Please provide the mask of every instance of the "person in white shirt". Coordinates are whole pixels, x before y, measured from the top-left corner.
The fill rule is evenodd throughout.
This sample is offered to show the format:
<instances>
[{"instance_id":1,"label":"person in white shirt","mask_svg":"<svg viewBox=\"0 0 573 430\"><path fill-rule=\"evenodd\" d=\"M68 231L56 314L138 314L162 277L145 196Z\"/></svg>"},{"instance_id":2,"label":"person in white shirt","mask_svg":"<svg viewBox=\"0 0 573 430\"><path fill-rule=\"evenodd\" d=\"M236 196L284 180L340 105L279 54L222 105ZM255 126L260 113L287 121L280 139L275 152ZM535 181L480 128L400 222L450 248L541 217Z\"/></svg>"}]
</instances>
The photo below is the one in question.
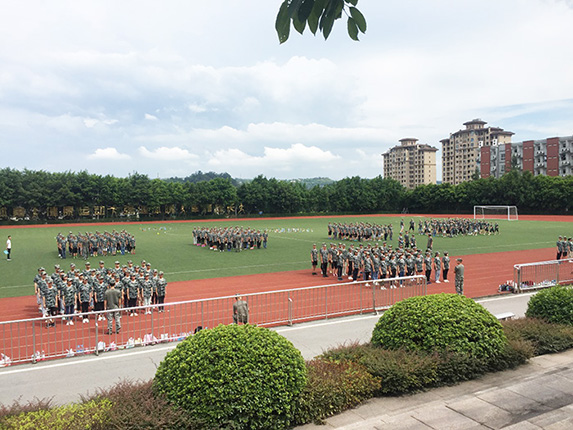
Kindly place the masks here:
<instances>
[{"instance_id":1,"label":"person in white shirt","mask_svg":"<svg viewBox=\"0 0 573 430\"><path fill-rule=\"evenodd\" d=\"M6 247L7 261L11 261L11 251L12 245L11 240L11 236L9 235L7 240L6 243Z\"/></svg>"}]
</instances>

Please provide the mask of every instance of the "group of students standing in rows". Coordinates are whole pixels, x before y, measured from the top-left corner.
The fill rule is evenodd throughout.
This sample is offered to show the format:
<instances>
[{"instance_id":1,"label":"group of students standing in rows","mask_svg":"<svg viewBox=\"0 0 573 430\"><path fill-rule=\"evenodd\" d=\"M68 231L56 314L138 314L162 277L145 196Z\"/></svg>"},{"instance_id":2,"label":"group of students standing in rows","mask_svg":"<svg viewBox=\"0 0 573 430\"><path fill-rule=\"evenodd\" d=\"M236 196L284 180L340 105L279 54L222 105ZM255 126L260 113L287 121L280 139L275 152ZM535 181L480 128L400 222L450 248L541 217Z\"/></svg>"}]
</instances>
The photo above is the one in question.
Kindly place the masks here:
<instances>
[{"instance_id":1,"label":"group of students standing in rows","mask_svg":"<svg viewBox=\"0 0 573 430\"><path fill-rule=\"evenodd\" d=\"M347 248L343 242L337 245L331 243L329 248L324 242L319 250L314 243L310 255L313 274L317 274L316 270L320 262L320 269L323 277L334 276L341 282L347 275L349 280L356 281L360 278L364 281L419 275L425 275L427 283L449 282L448 277L450 266L450 258L448 252L444 252L443 258L439 251L433 251L430 245L424 254L416 248L406 248L400 247L396 249L384 242L382 246L375 244L360 244L355 246L352 244ZM456 268L456 281L458 281L458 272L462 270L462 284L456 283L456 290L459 294L463 294L463 270ZM463 259L457 258L459 266Z\"/></svg>"},{"instance_id":2,"label":"group of students standing in rows","mask_svg":"<svg viewBox=\"0 0 573 430\"><path fill-rule=\"evenodd\" d=\"M64 271L59 265L55 265L55 270L50 276L42 266L33 280L39 309L44 317L53 317L59 313L65 316L66 325L74 325L75 314L82 312L82 323L89 323L89 315L84 315L91 310L98 312L117 309L122 307L129 308L129 316L137 316L136 310L131 308L164 303L167 284L163 272L152 268L150 263L143 261L140 266L134 265L132 261L122 267L117 260L113 268L106 268L104 261L99 261L99 268L91 268L90 262L86 262L84 270L77 269L75 263L71 263L69 272ZM112 316L116 323L116 332L120 332L119 312L114 312ZM55 326L54 318L50 318L47 324L49 328ZM98 320L105 320L103 313L98 316ZM151 314L151 309L147 308L144 313ZM159 307L157 311L162 312L164 307ZM114 289L119 293L108 293Z\"/></svg>"}]
</instances>

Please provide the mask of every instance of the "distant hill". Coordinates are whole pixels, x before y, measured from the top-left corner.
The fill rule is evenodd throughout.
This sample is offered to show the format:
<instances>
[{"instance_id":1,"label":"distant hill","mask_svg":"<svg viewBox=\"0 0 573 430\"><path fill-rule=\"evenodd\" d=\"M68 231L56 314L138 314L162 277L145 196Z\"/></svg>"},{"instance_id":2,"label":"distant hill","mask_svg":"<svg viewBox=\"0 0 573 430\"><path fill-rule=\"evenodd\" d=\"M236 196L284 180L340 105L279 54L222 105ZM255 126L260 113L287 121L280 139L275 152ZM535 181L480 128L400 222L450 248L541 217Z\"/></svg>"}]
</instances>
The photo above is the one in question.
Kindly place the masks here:
<instances>
[{"instance_id":1,"label":"distant hill","mask_svg":"<svg viewBox=\"0 0 573 430\"><path fill-rule=\"evenodd\" d=\"M299 182L306 186L305 187L309 189L314 187L317 186L323 186L328 185L335 182L335 181L329 178L321 177L318 177L314 178L302 178L289 180L292 182Z\"/></svg>"},{"instance_id":2,"label":"distant hill","mask_svg":"<svg viewBox=\"0 0 573 430\"><path fill-rule=\"evenodd\" d=\"M172 177L164 180L168 182L191 183L196 183L205 181L209 181L216 178L230 179L234 186L239 186L240 184L227 173L223 173L209 172L203 173L202 171L198 171L184 178Z\"/></svg>"},{"instance_id":3,"label":"distant hill","mask_svg":"<svg viewBox=\"0 0 573 430\"><path fill-rule=\"evenodd\" d=\"M285 179L281 180L294 183L302 183L308 190L316 186L323 186L328 185L335 182L335 181L329 178L319 177L314 178L307 178ZM235 178L235 180L239 186L244 183L248 183L252 181L252 179L239 178Z\"/></svg>"},{"instance_id":4,"label":"distant hill","mask_svg":"<svg viewBox=\"0 0 573 430\"><path fill-rule=\"evenodd\" d=\"M237 178L233 178L230 174L226 173L206 172L198 171L184 178L172 177L164 180L168 182L191 183L196 183L204 181L208 181L217 178L230 179L234 186L238 187L244 183L249 183L254 179ZM314 178L282 179L285 181L295 183L302 183L306 188L310 189L316 186L324 186L336 182L330 178L320 177Z\"/></svg>"}]
</instances>

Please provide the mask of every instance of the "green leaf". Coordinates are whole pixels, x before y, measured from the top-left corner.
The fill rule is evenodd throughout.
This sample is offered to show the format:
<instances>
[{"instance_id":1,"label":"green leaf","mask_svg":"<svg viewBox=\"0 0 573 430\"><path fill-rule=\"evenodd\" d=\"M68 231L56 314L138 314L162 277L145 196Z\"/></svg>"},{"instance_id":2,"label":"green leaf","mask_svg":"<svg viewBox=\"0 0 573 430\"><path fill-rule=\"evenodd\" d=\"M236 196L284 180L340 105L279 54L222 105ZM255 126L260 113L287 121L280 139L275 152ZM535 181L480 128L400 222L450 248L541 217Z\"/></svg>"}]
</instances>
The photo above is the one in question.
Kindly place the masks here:
<instances>
[{"instance_id":1,"label":"green leaf","mask_svg":"<svg viewBox=\"0 0 573 430\"><path fill-rule=\"evenodd\" d=\"M311 32L315 35L318 28L319 19L319 15L316 14L314 8L312 12L309 16L308 19L308 25Z\"/></svg>"},{"instance_id":2,"label":"green leaf","mask_svg":"<svg viewBox=\"0 0 573 430\"><path fill-rule=\"evenodd\" d=\"M288 7L289 5L288 0L286 0L282 3L276 18L275 27L279 40L281 44L287 41L289 37L290 31L290 18L288 14Z\"/></svg>"},{"instance_id":3,"label":"green leaf","mask_svg":"<svg viewBox=\"0 0 573 430\"><path fill-rule=\"evenodd\" d=\"M289 19L292 18L297 15L299 9L303 1L304 0L290 0L290 2L288 5L288 13Z\"/></svg>"},{"instance_id":4,"label":"green leaf","mask_svg":"<svg viewBox=\"0 0 573 430\"><path fill-rule=\"evenodd\" d=\"M306 26L306 21L302 21L298 19L297 15L295 15L292 19L294 28L302 35Z\"/></svg>"},{"instance_id":5,"label":"green leaf","mask_svg":"<svg viewBox=\"0 0 573 430\"><path fill-rule=\"evenodd\" d=\"M297 13L298 19L302 22L306 22L311 14L313 10L315 4L315 0L303 0L303 2L300 6Z\"/></svg>"},{"instance_id":6,"label":"green leaf","mask_svg":"<svg viewBox=\"0 0 573 430\"><path fill-rule=\"evenodd\" d=\"M329 15L325 13L324 13L321 18L319 23L319 27L320 27L323 33L323 34L326 41L332 29L334 22L334 15Z\"/></svg>"},{"instance_id":7,"label":"green leaf","mask_svg":"<svg viewBox=\"0 0 573 430\"><path fill-rule=\"evenodd\" d=\"M315 0L313 8L313 13L314 11L319 18L322 14L324 10L327 5L327 0Z\"/></svg>"},{"instance_id":8,"label":"green leaf","mask_svg":"<svg viewBox=\"0 0 573 430\"><path fill-rule=\"evenodd\" d=\"M358 2L358 0L345 0L347 2L345 3L353 4L351 5L356 6Z\"/></svg>"},{"instance_id":9,"label":"green leaf","mask_svg":"<svg viewBox=\"0 0 573 430\"><path fill-rule=\"evenodd\" d=\"M351 15L353 19L356 23L358 28L362 33L366 33L367 26L365 18L361 12L356 8L351 6L350 11Z\"/></svg>"},{"instance_id":10,"label":"green leaf","mask_svg":"<svg viewBox=\"0 0 573 430\"><path fill-rule=\"evenodd\" d=\"M358 36L358 27L355 21L352 17L349 17L347 23L347 27L349 36L352 40L359 41Z\"/></svg>"}]
</instances>

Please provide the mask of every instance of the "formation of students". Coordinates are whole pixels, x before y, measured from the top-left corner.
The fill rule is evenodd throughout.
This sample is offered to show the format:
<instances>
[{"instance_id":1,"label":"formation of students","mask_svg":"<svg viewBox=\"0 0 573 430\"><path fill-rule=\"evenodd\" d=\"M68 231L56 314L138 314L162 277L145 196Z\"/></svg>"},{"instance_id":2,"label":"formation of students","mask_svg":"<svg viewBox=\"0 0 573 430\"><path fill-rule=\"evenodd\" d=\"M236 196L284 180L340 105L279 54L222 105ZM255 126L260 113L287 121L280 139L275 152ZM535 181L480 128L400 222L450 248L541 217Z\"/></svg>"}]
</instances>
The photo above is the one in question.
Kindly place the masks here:
<instances>
[{"instance_id":1,"label":"formation of students","mask_svg":"<svg viewBox=\"0 0 573 430\"><path fill-rule=\"evenodd\" d=\"M417 234L427 236L454 237L460 235L491 235L500 233L498 222L491 222L484 220L478 220L462 218L424 219L418 219ZM371 241L392 241L394 233L392 224L385 225L381 225L369 223L330 223L328 225L328 236L334 240ZM410 219L407 227L402 217L400 224L399 232L403 237L404 244L410 244L413 237L415 247L416 224L414 219Z\"/></svg>"},{"instance_id":2,"label":"formation of students","mask_svg":"<svg viewBox=\"0 0 573 430\"><path fill-rule=\"evenodd\" d=\"M424 252L415 247L405 248L401 246L396 249L384 242L381 246L377 244L360 244L356 246L352 244L348 247L343 243L336 245L331 243L329 248L324 242L319 250L314 243L310 254L313 274L317 274L316 270L319 265L323 277L334 276L341 281L347 276L351 280L356 281L360 278L365 281L416 275L424 275L428 283L435 282L449 282L448 275L450 268L450 258L448 252L444 252L442 257L439 251L432 250L431 246Z\"/></svg>"},{"instance_id":3,"label":"formation of students","mask_svg":"<svg viewBox=\"0 0 573 430\"><path fill-rule=\"evenodd\" d=\"M61 232L56 236L56 240L59 258L66 259L67 256L86 259L92 257L122 254L120 255L131 254L135 254L136 242L135 237L124 230L120 232L113 230L111 233L106 231L102 233L97 231L94 233L86 232L85 234L79 233L76 235L71 232L65 237Z\"/></svg>"},{"instance_id":4,"label":"formation of students","mask_svg":"<svg viewBox=\"0 0 573 430\"><path fill-rule=\"evenodd\" d=\"M490 222L485 220L462 218L440 218L436 219L432 218L430 219L418 219L418 234L432 234L433 236L452 237L460 235L491 235L500 233L498 222ZM414 221L411 218L409 230L413 230L412 226Z\"/></svg>"},{"instance_id":5,"label":"formation of students","mask_svg":"<svg viewBox=\"0 0 573 430\"><path fill-rule=\"evenodd\" d=\"M262 231L251 228L237 227L195 227L192 233L194 245L203 247L207 247L211 250L222 252L225 251L234 251L239 252L243 250L250 250L262 248L266 250L268 241L268 234L267 230Z\"/></svg>"},{"instance_id":6,"label":"formation of students","mask_svg":"<svg viewBox=\"0 0 573 430\"><path fill-rule=\"evenodd\" d=\"M113 288L121 292L119 307L128 308L133 308L137 306L149 306L153 304L163 304L165 299L167 283L163 272L151 268L151 264L144 261L138 266L129 261L127 265L121 266L117 260L112 268L106 268L104 262L100 260L98 268L92 268L89 262L85 262L85 268L80 271L74 263L70 263L70 270L66 272L59 265L55 265L54 271L50 276L42 266L33 280L39 309L44 317L54 317L59 314L65 315L66 325L74 325L74 317L76 313L85 313L91 311L101 311L105 310L106 290ZM137 312L133 309L125 309L132 316L137 316ZM48 328L56 325L53 318L48 320ZM81 318L83 323L89 322L89 316L85 315ZM105 320L104 314L100 314L97 320ZM146 315L152 313L150 308L145 310ZM163 312L165 307L159 306L158 311Z\"/></svg>"},{"instance_id":7,"label":"formation of students","mask_svg":"<svg viewBox=\"0 0 573 430\"><path fill-rule=\"evenodd\" d=\"M348 240L363 241L393 240L393 228L392 224L385 225L381 225L369 223L332 223L328 222L328 236L334 240Z\"/></svg>"}]
</instances>

